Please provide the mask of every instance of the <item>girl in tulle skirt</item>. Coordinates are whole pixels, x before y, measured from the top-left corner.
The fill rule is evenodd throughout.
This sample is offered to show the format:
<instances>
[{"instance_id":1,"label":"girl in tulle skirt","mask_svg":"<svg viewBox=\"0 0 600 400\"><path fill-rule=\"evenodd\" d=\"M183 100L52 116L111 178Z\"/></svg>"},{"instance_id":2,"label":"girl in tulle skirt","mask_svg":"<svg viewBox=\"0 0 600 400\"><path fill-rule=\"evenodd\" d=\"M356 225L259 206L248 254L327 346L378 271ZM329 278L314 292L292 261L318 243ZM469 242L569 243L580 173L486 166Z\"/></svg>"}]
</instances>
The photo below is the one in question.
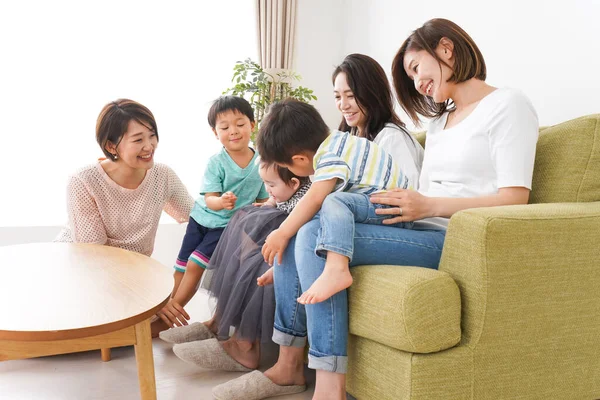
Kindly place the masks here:
<instances>
[{"instance_id":1,"label":"girl in tulle skirt","mask_svg":"<svg viewBox=\"0 0 600 400\"><path fill-rule=\"evenodd\" d=\"M261 250L267 236L279 226L310 187L310 181L306 178L297 177L286 169L273 164L261 163L259 171L270 197L268 202L240 209L232 218L224 231L209 263L202 286L217 300L213 319L202 323L198 322L161 332L160 337L164 340L176 344L173 349L176 355L184 360L209 369L241 371L257 368L260 357L260 343L271 342L275 305L273 285L265 285L270 267L264 260ZM230 337L232 328L235 333Z\"/></svg>"}]
</instances>

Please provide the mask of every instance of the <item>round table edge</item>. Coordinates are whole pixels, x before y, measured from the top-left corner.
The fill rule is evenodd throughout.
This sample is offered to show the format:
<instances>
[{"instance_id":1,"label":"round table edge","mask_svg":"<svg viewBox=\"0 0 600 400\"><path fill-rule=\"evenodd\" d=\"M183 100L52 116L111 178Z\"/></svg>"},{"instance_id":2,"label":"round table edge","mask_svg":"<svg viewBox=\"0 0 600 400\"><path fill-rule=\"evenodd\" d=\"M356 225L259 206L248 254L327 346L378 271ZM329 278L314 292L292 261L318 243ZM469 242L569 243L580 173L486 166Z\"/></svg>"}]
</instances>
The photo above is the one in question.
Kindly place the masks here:
<instances>
[{"instance_id":1,"label":"round table edge","mask_svg":"<svg viewBox=\"0 0 600 400\"><path fill-rule=\"evenodd\" d=\"M166 305L172 294L168 294L166 298L159 304L144 312L125 319L100 325L74 329L51 331L12 331L0 330L0 340L11 341L51 341L77 339L91 337L117 331L132 326L150 318Z\"/></svg>"}]
</instances>

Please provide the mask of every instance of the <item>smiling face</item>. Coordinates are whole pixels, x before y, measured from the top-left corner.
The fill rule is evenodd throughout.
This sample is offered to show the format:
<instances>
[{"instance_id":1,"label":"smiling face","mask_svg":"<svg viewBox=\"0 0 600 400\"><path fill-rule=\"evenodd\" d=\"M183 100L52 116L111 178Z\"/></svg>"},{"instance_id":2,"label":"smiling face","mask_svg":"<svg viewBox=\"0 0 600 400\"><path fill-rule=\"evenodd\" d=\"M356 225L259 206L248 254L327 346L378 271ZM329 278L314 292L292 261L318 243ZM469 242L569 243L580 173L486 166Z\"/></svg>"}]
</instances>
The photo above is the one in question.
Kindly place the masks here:
<instances>
[{"instance_id":1,"label":"smiling face","mask_svg":"<svg viewBox=\"0 0 600 400\"><path fill-rule=\"evenodd\" d=\"M454 84L447 82L453 73L451 67L440 62L425 50L408 50L404 57L403 63L404 69L409 78L413 80L415 88L420 95L431 97L435 103L442 103L451 98ZM440 44L435 51L437 56L451 66L453 65L452 54L452 50Z\"/></svg>"},{"instance_id":2,"label":"smiling face","mask_svg":"<svg viewBox=\"0 0 600 400\"><path fill-rule=\"evenodd\" d=\"M223 145L227 151L232 152L246 151L250 140L250 136L255 124L247 116L237 111L228 110L217 115L215 126L213 130L217 138Z\"/></svg>"},{"instance_id":3,"label":"smiling face","mask_svg":"<svg viewBox=\"0 0 600 400\"><path fill-rule=\"evenodd\" d=\"M277 202L285 202L291 198L299 187L299 180L293 177L290 184L286 184L279 175L276 170L275 165L261 165L259 172L261 179L264 181L266 189L270 196Z\"/></svg>"},{"instance_id":4,"label":"smiling face","mask_svg":"<svg viewBox=\"0 0 600 400\"><path fill-rule=\"evenodd\" d=\"M354 94L348 84L346 75L344 72L340 72L336 77L334 83L334 93L336 106L343 116L349 127L356 127L361 131L363 130L366 120L366 116L359 106L354 95Z\"/></svg>"},{"instance_id":5,"label":"smiling face","mask_svg":"<svg viewBox=\"0 0 600 400\"><path fill-rule=\"evenodd\" d=\"M116 163L122 163L133 169L149 169L153 167L154 163L154 152L158 144L158 139L156 133L150 128L134 119L129 121L127 130L116 147L111 143L107 143L107 150L111 153L117 155Z\"/></svg>"}]
</instances>

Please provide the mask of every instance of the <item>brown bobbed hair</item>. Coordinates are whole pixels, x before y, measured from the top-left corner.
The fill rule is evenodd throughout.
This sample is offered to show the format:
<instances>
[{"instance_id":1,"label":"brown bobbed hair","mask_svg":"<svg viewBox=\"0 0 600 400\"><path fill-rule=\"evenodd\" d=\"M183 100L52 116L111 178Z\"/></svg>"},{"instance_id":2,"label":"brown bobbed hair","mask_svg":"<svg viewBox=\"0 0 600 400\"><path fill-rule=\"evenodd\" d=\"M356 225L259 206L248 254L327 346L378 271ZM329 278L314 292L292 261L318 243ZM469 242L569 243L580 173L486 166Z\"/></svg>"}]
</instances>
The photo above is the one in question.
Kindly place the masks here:
<instances>
[{"instance_id":1,"label":"brown bobbed hair","mask_svg":"<svg viewBox=\"0 0 600 400\"><path fill-rule=\"evenodd\" d=\"M452 69L452 74L446 82L461 83L473 78L481 80L486 80L486 65L482 54L473 40L463 29L453 22L446 19L437 18L427 21L423 26L417 29L404 41L393 60L392 69L392 74L394 86L400 105L415 124L420 126L419 115L430 118L438 118L444 113L453 109L453 105L449 99L442 103L435 103L431 98L422 95L416 90L413 80L409 78L404 68L404 56L409 51L419 51L424 50L438 61L441 71L442 63ZM454 62L452 67L437 56L435 51L442 38L446 38L452 42Z\"/></svg>"},{"instance_id":2,"label":"brown bobbed hair","mask_svg":"<svg viewBox=\"0 0 600 400\"><path fill-rule=\"evenodd\" d=\"M404 127L404 123L400 119L394 110L393 101L394 101L387 76L379 63L369 56L355 53L346 56L342 63L335 69L332 75L332 84L340 73L345 73L347 82L355 97L358 106L366 117L365 126L361 136L372 141L387 123L392 123L400 127ZM343 117L339 127L339 131L355 133Z\"/></svg>"},{"instance_id":3,"label":"brown bobbed hair","mask_svg":"<svg viewBox=\"0 0 600 400\"><path fill-rule=\"evenodd\" d=\"M96 139L106 157L111 160L115 161L116 157L107 150L106 146L109 141L117 147L126 132L127 132L129 121L134 120L143 125L154 132L158 142L158 133L155 119L151 111L146 107L132 100L126 99L118 99L104 106L98 117L96 125Z\"/></svg>"}]
</instances>

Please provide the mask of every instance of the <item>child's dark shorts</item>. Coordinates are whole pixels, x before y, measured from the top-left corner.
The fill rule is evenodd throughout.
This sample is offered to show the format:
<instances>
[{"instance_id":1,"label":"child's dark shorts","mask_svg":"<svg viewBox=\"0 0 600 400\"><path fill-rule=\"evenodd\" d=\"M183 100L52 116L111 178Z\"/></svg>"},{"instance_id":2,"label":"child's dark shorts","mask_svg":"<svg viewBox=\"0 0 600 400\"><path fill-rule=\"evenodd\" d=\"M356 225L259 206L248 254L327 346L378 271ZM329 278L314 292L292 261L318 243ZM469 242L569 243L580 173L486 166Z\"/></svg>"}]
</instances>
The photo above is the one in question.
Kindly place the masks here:
<instances>
[{"instance_id":1,"label":"child's dark shorts","mask_svg":"<svg viewBox=\"0 0 600 400\"><path fill-rule=\"evenodd\" d=\"M182 242L181 248L174 267L178 272L185 272L188 259L194 262L204 269L207 267L211 257L225 228L207 228L199 224L190 216L186 232Z\"/></svg>"}]
</instances>

